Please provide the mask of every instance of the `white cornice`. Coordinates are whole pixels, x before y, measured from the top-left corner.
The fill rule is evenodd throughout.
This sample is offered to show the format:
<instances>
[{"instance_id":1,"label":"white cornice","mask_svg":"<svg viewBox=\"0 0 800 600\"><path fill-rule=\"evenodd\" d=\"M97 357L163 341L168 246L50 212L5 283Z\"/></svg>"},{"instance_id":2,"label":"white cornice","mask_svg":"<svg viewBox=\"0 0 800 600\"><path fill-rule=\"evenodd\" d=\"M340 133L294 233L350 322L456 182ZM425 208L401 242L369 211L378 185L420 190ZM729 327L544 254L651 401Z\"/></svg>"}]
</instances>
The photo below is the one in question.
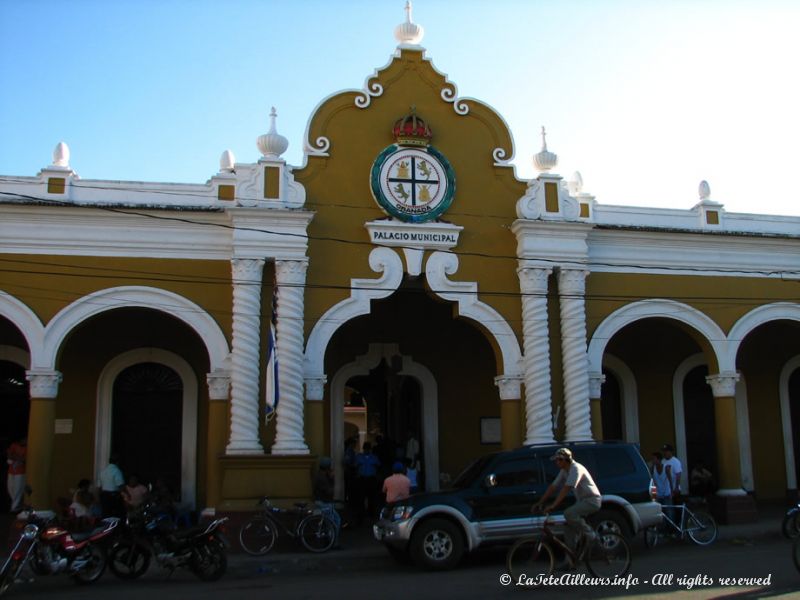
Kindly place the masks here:
<instances>
[{"instance_id":1,"label":"white cornice","mask_svg":"<svg viewBox=\"0 0 800 600\"><path fill-rule=\"evenodd\" d=\"M232 209L216 211L178 211L135 209L135 213L111 212L99 208L51 207L38 205L0 204L0 253L162 258L227 260L233 257L273 257L304 256L307 248L306 229L314 213L292 210Z\"/></svg>"}]
</instances>

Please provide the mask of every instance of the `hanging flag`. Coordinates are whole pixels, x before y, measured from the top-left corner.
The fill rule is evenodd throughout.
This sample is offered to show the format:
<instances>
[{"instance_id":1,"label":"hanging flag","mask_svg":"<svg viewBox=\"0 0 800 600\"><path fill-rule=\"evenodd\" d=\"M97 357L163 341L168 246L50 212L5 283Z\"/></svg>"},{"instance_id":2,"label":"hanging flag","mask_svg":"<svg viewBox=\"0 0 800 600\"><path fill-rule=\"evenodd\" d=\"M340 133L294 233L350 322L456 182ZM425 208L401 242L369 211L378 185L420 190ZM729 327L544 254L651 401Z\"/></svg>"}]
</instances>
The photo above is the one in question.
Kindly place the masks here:
<instances>
[{"instance_id":1,"label":"hanging flag","mask_svg":"<svg viewBox=\"0 0 800 600\"><path fill-rule=\"evenodd\" d=\"M279 397L278 364L276 341L277 294L277 285L273 287L272 306L272 311L268 333L267 346L266 377L265 394L266 422L268 423L275 414L278 405Z\"/></svg>"}]
</instances>

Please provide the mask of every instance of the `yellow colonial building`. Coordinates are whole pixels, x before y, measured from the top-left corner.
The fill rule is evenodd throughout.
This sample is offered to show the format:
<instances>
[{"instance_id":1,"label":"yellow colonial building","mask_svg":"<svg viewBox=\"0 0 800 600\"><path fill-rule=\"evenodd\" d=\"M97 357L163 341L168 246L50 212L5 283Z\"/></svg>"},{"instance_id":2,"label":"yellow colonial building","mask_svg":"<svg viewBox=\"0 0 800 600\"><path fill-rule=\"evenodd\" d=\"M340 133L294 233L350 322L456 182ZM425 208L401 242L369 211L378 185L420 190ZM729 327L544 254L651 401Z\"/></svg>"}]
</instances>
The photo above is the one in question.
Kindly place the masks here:
<instances>
[{"instance_id":1,"label":"yellow colonial building","mask_svg":"<svg viewBox=\"0 0 800 600\"><path fill-rule=\"evenodd\" d=\"M308 497L317 457L328 454L340 465L346 438L373 439L378 434L402 444L410 430L419 438L425 488L435 490L481 453L527 444L606 438L639 442L645 458L665 442L674 444L686 470L703 460L717 476L724 506L746 510L750 499L777 499L796 494L800 458L800 218L731 213L713 199L704 181L695 205L684 210L640 208L601 203L584 191L578 173L565 182L547 145L532 159L540 174L529 182L515 177L513 137L501 115L479 100L465 99L419 46L422 29L409 18L395 30L399 44L389 63L367 78L363 88L335 93L319 103L306 126L303 166L289 166L281 157L288 144L275 125L256 141L262 156L255 162L237 162L229 151L207 183L193 185L81 179L70 167L67 145L58 144L51 164L34 176L0 176L0 443L28 435L28 478L36 507L50 507L82 477L96 478L112 451L121 453L123 469L149 480L162 476L195 508L232 511L250 508L262 493L286 501ZM268 331L276 323L279 399L274 418L266 420Z\"/></svg>"}]
</instances>

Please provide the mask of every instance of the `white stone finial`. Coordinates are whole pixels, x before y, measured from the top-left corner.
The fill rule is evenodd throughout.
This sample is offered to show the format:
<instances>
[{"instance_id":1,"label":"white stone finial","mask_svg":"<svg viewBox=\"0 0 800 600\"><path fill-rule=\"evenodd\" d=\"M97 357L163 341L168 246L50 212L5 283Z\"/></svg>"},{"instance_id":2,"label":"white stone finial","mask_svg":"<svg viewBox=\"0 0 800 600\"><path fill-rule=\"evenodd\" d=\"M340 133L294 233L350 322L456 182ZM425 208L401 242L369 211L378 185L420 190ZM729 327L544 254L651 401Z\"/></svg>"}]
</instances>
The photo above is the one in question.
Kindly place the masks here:
<instances>
[{"instance_id":1,"label":"white stone finial","mask_svg":"<svg viewBox=\"0 0 800 600\"><path fill-rule=\"evenodd\" d=\"M66 143L62 142L58 143L53 152L53 166L67 168L69 167L70 151Z\"/></svg>"},{"instance_id":2,"label":"white stone finial","mask_svg":"<svg viewBox=\"0 0 800 600\"><path fill-rule=\"evenodd\" d=\"M257 141L257 145L264 158L277 159L285 152L289 144L288 140L283 136L277 133L276 122L277 113L275 107L272 107L270 114L271 123L269 132L258 137Z\"/></svg>"},{"instance_id":3,"label":"white stone finial","mask_svg":"<svg viewBox=\"0 0 800 600\"><path fill-rule=\"evenodd\" d=\"M411 1L407 0L405 8L406 16L406 21L395 28L394 34L397 41L402 45L418 45L421 41L424 35L424 28L413 22L412 15L413 10Z\"/></svg>"},{"instance_id":4,"label":"white stone finial","mask_svg":"<svg viewBox=\"0 0 800 600\"><path fill-rule=\"evenodd\" d=\"M542 136L542 151L533 156L533 162L536 169L541 172L547 172L554 168L557 164L558 160L556 154L548 151L546 141L546 131L544 126L542 126L541 134Z\"/></svg>"},{"instance_id":5,"label":"white stone finial","mask_svg":"<svg viewBox=\"0 0 800 600\"><path fill-rule=\"evenodd\" d=\"M702 180L699 185L698 191L700 200L708 200L710 197L710 186L706 180Z\"/></svg>"},{"instance_id":6,"label":"white stone finial","mask_svg":"<svg viewBox=\"0 0 800 600\"><path fill-rule=\"evenodd\" d=\"M220 160L220 172L233 172L235 165L235 156L231 150L227 150L222 153Z\"/></svg>"},{"instance_id":7,"label":"white stone finial","mask_svg":"<svg viewBox=\"0 0 800 600\"><path fill-rule=\"evenodd\" d=\"M571 179L567 184L569 189L570 195L575 196L581 193L583 189L583 180L580 171L575 171Z\"/></svg>"}]
</instances>

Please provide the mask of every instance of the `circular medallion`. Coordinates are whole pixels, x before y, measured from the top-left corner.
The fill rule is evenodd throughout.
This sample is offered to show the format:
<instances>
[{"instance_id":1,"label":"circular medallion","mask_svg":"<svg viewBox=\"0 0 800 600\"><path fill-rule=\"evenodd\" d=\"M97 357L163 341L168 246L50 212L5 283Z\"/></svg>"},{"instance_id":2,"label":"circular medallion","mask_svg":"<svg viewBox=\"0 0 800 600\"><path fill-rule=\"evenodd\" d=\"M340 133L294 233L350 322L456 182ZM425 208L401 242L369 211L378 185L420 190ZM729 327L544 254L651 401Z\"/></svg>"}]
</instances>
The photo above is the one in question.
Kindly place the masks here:
<instances>
[{"instance_id":1,"label":"circular medallion","mask_svg":"<svg viewBox=\"0 0 800 600\"><path fill-rule=\"evenodd\" d=\"M378 156L373 165L371 173L371 189L376 200L383 210L391 216L407 222L422 222L438 218L451 204L455 190L455 177L451 166L444 156L431 146L415 148L393 145L388 147Z\"/></svg>"}]
</instances>

